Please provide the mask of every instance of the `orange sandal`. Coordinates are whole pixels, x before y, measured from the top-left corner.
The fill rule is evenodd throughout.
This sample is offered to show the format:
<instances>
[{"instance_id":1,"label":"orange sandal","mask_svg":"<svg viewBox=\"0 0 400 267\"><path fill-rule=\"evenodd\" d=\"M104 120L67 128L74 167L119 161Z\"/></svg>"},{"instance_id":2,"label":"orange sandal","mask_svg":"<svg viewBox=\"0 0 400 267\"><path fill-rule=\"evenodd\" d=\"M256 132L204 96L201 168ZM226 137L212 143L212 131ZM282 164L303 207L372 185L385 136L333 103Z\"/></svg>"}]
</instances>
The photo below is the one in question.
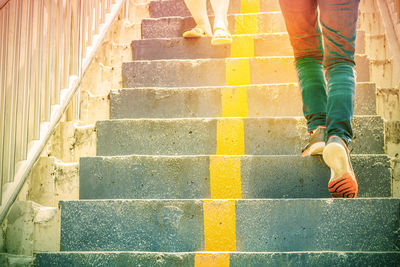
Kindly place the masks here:
<instances>
[{"instance_id":1,"label":"orange sandal","mask_svg":"<svg viewBox=\"0 0 400 267\"><path fill-rule=\"evenodd\" d=\"M196 25L196 27L192 28L193 29L187 31L183 33L183 37L186 38L194 38L207 37L208 35L204 28L200 25Z\"/></svg>"}]
</instances>

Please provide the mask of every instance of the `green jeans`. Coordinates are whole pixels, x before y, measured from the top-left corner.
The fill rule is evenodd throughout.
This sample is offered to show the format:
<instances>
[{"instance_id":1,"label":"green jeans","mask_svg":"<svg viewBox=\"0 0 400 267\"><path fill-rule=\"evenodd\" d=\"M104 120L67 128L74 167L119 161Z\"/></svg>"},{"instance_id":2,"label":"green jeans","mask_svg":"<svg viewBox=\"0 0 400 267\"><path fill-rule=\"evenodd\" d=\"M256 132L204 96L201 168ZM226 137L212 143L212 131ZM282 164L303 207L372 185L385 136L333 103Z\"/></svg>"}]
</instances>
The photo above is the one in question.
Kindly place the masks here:
<instances>
[{"instance_id":1,"label":"green jeans","mask_svg":"<svg viewBox=\"0 0 400 267\"><path fill-rule=\"evenodd\" d=\"M354 111L355 89L356 78L354 56L359 0L280 0L280 4L294 53L296 69L303 100L303 112L307 122L308 130L312 131L319 126L327 126L327 139L333 135L337 135L349 144L353 136L351 123Z\"/></svg>"}]
</instances>

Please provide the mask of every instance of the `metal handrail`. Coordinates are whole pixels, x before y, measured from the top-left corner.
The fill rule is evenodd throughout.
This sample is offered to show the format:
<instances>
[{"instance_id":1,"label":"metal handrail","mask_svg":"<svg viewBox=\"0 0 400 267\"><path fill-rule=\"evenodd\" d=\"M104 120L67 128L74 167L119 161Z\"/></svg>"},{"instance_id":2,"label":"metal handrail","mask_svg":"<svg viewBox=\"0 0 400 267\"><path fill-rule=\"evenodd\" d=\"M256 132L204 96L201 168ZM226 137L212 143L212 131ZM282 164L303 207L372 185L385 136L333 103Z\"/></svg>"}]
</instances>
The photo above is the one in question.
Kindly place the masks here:
<instances>
[{"instance_id":1,"label":"metal handrail","mask_svg":"<svg viewBox=\"0 0 400 267\"><path fill-rule=\"evenodd\" d=\"M0 0L0 9L1 9L11 0Z\"/></svg>"},{"instance_id":2,"label":"metal handrail","mask_svg":"<svg viewBox=\"0 0 400 267\"><path fill-rule=\"evenodd\" d=\"M0 200L2 200L0 210L0 223L4 219L10 207L15 200L33 166L72 100L76 101L74 118L79 119L79 86L82 78L112 23L120 12L121 8L126 8L123 15L127 18L128 0L0 0L0 179Z\"/></svg>"}]
</instances>

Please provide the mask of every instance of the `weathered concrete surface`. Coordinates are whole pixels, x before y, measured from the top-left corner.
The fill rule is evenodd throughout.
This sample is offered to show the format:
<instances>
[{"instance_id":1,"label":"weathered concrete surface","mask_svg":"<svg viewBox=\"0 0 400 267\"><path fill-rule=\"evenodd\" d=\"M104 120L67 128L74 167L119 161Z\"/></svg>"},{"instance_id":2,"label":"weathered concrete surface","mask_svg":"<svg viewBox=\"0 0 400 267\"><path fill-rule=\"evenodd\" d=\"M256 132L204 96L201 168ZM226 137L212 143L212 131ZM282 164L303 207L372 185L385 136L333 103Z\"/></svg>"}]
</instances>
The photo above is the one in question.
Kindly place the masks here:
<instances>
[{"instance_id":1,"label":"weathered concrete surface","mask_svg":"<svg viewBox=\"0 0 400 267\"><path fill-rule=\"evenodd\" d=\"M400 121L400 89L391 89L377 88L377 111L379 115L380 115L386 120Z\"/></svg>"},{"instance_id":2,"label":"weathered concrete surface","mask_svg":"<svg viewBox=\"0 0 400 267\"><path fill-rule=\"evenodd\" d=\"M209 156L198 156L194 157L180 156L173 157L159 156L127 156L123 157L105 157L81 158L80 165L80 199L197 199L210 198L210 171ZM327 187L330 176L330 171L319 157L284 156L241 156L241 181L242 199L263 198L330 198ZM384 155L354 155L351 160L359 182L359 197L391 197L391 177L389 159Z\"/></svg>"},{"instance_id":3,"label":"weathered concrete surface","mask_svg":"<svg viewBox=\"0 0 400 267\"><path fill-rule=\"evenodd\" d=\"M400 252L390 252L386 253L382 252L377 253L373 252L369 253L357 252L343 252L311 252L275 253L245 253L247 254L232 253L230 259L230 266L233 267L249 266L260 267L266 266L277 267L283 266L292 267L302 266L315 267L325 266L346 267L352 267L359 266L357 267L374 266L396 266L400 260Z\"/></svg>"},{"instance_id":4,"label":"weathered concrete surface","mask_svg":"<svg viewBox=\"0 0 400 267\"><path fill-rule=\"evenodd\" d=\"M191 15L185 4L183 0L178 1L172 0L163 0L159 1L150 1L150 16L154 18L158 17L179 16L189 16ZM272 0L261 0L259 2L260 12L280 11L279 2ZM241 4L242 4L240 0L229 1L229 5L228 14L241 13ZM207 8L208 14L214 14L212 9L209 1L207 1Z\"/></svg>"},{"instance_id":5,"label":"weathered concrete surface","mask_svg":"<svg viewBox=\"0 0 400 267\"><path fill-rule=\"evenodd\" d=\"M83 252L79 253L69 252L64 253L50 254L51 253L43 254L38 254L36 258L36 266L41 267L65 266L66 267L73 266L80 267L97 265L95 266L109 266L120 267L133 266L164 267L168 266L173 267L185 267L194 266L195 260L195 253L166 253L158 252L160 253L138 252L105 252L95 253Z\"/></svg>"},{"instance_id":6,"label":"weathered concrete surface","mask_svg":"<svg viewBox=\"0 0 400 267\"><path fill-rule=\"evenodd\" d=\"M130 156L128 157L111 157L81 158L80 165L80 199L155 199L159 198L168 199L181 199L210 198L209 156L189 157L168 157L146 156Z\"/></svg>"},{"instance_id":7,"label":"weathered concrete surface","mask_svg":"<svg viewBox=\"0 0 400 267\"><path fill-rule=\"evenodd\" d=\"M391 160L392 178L392 193L393 197L395 197L400 198L400 158L395 158Z\"/></svg>"},{"instance_id":8,"label":"weathered concrete surface","mask_svg":"<svg viewBox=\"0 0 400 267\"><path fill-rule=\"evenodd\" d=\"M213 60L201 60L179 61L139 61L127 63L123 63L122 68L123 81L124 87L132 87L165 86L171 87L174 86L201 86L226 85L226 75L225 60L221 59L215 59Z\"/></svg>"},{"instance_id":9,"label":"weathered concrete surface","mask_svg":"<svg viewBox=\"0 0 400 267\"><path fill-rule=\"evenodd\" d=\"M193 17L165 17L159 18L142 19L142 39L159 38L164 38L181 37L182 33L194 27L195 23ZM228 29L233 34L241 33L242 28L246 25L242 18L244 16L251 17L256 15L258 33L271 33L286 32L286 28L282 14L278 11L274 12L270 12L242 15L228 15ZM211 25L213 24L213 16L209 17ZM239 29L235 29L238 25ZM235 23L237 19L238 23Z\"/></svg>"},{"instance_id":10,"label":"weathered concrete surface","mask_svg":"<svg viewBox=\"0 0 400 267\"><path fill-rule=\"evenodd\" d=\"M207 86L223 86L227 84L227 72L226 68L230 66L226 61L233 62L249 62L250 77L249 84L289 83L294 83L298 81L293 63L293 57L253 57L251 58L219 59L206 59L166 60L136 61L123 63L122 67L123 83L124 87L184 87ZM369 62L366 56L361 55L357 55L355 59L356 60L357 82L369 82ZM238 70L233 67L229 73L233 74Z\"/></svg>"},{"instance_id":11,"label":"weathered concrete surface","mask_svg":"<svg viewBox=\"0 0 400 267\"><path fill-rule=\"evenodd\" d=\"M237 251L246 251L250 252L265 251L398 251L400 246L399 231L399 217L400 199L383 199L296 199L274 200L270 199L254 200L236 200L236 229ZM61 251L92 251L96 250L121 251L158 251L169 252L200 251L204 250L203 215L202 200L108 200L106 201L74 201L62 202Z\"/></svg>"},{"instance_id":12,"label":"weathered concrete surface","mask_svg":"<svg viewBox=\"0 0 400 267\"><path fill-rule=\"evenodd\" d=\"M35 266L35 258L30 256L13 255L13 254L0 253L0 266L5 267L24 267Z\"/></svg>"},{"instance_id":13,"label":"weathered concrete surface","mask_svg":"<svg viewBox=\"0 0 400 267\"><path fill-rule=\"evenodd\" d=\"M386 153L390 156L399 158L400 156L400 120L396 121L385 121L385 153Z\"/></svg>"},{"instance_id":14,"label":"weathered concrete surface","mask_svg":"<svg viewBox=\"0 0 400 267\"><path fill-rule=\"evenodd\" d=\"M400 246L399 231L399 217L400 199L358 199L354 200L338 199L316 199L310 200L302 199L288 199L286 200L239 200L236 204L236 227L237 251L365 251L398 251Z\"/></svg>"},{"instance_id":15,"label":"weathered concrete surface","mask_svg":"<svg viewBox=\"0 0 400 267\"><path fill-rule=\"evenodd\" d=\"M217 125L220 120L243 120L244 128L244 134L245 154L252 155L298 155L303 147L307 144L309 138L306 128L305 119L301 117L267 117L263 118L245 118L241 119L233 118L214 119L216 118L202 119L141 119L98 121L97 125L97 156L132 155L132 154L145 155L215 155L217 147ZM353 122L354 130L354 136L351 147L354 154L379 154L384 153L384 127L382 119L378 116L356 116Z\"/></svg>"},{"instance_id":16,"label":"weathered concrete surface","mask_svg":"<svg viewBox=\"0 0 400 267\"><path fill-rule=\"evenodd\" d=\"M81 94L81 118L85 123L92 124L99 120L104 120L109 119L110 108L109 95L100 95L96 96L87 91L83 91Z\"/></svg>"},{"instance_id":17,"label":"weathered concrete surface","mask_svg":"<svg viewBox=\"0 0 400 267\"><path fill-rule=\"evenodd\" d=\"M116 119L139 118L159 118L222 117L222 105L221 100L224 90L231 88L239 91L239 87L197 87L195 88L138 88L114 90L110 92L110 119ZM302 102L300 89L296 83L289 84L257 85L245 86L246 90L248 117L273 116L302 116ZM356 96L355 111L355 115L376 115L376 108L375 85L371 83L358 83L356 88L357 92Z\"/></svg>"},{"instance_id":18,"label":"weathered concrete surface","mask_svg":"<svg viewBox=\"0 0 400 267\"><path fill-rule=\"evenodd\" d=\"M101 121L97 123L98 138L97 155L125 155L134 154L157 155L163 154L170 155L176 155L181 154L185 155L202 154L215 154L217 141L216 134L217 124L217 120L213 119L190 119L186 120L119 120Z\"/></svg>"},{"instance_id":19,"label":"weathered concrete surface","mask_svg":"<svg viewBox=\"0 0 400 267\"><path fill-rule=\"evenodd\" d=\"M40 157L38 161L29 176L27 180L29 188L27 194L27 199L44 206L57 207L59 200L75 200L79 198L79 163L64 163L53 157Z\"/></svg>"},{"instance_id":20,"label":"weathered concrete surface","mask_svg":"<svg viewBox=\"0 0 400 267\"><path fill-rule=\"evenodd\" d=\"M216 58L231 57L231 49L238 43L247 41L251 38L254 39L254 56L292 56L293 52L287 32L283 33L254 34L250 35L233 35L233 46L211 46L211 37L194 39L178 37L163 39L149 39L135 40L132 42L133 60L171 59L177 59ZM357 33L356 48L356 53L363 54L365 50L364 32L360 31ZM232 57L238 57L237 54Z\"/></svg>"},{"instance_id":21,"label":"weathered concrete surface","mask_svg":"<svg viewBox=\"0 0 400 267\"><path fill-rule=\"evenodd\" d=\"M113 201L75 201L61 202L62 219L61 224L61 251L92 251L96 250L119 251L171 251L171 252L204 250L204 239L202 201L178 201L125 200Z\"/></svg>"},{"instance_id":22,"label":"weathered concrete surface","mask_svg":"<svg viewBox=\"0 0 400 267\"><path fill-rule=\"evenodd\" d=\"M214 117L221 116L222 112L221 93L221 88L178 88L174 89L145 88L141 89L123 89L110 91L110 119L137 118L172 118L195 117Z\"/></svg>"},{"instance_id":23,"label":"weathered concrete surface","mask_svg":"<svg viewBox=\"0 0 400 267\"><path fill-rule=\"evenodd\" d=\"M96 151L96 140L95 125L93 124L79 126L79 122L71 121L67 122L60 122L49 142L44 153L41 155L53 156L62 161L67 163L70 162L77 162L81 156L88 156L95 155Z\"/></svg>"},{"instance_id":24,"label":"weathered concrete surface","mask_svg":"<svg viewBox=\"0 0 400 267\"><path fill-rule=\"evenodd\" d=\"M305 121L302 117L297 119L291 118L272 118L268 119L258 118L244 119L246 154L267 155L277 154L279 155L298 154L301 149L308 141L308 135L305 126ZM353 130L354 136L350 147L354 154L377 154L384 153L383 147L384 141L382 134L383 132L383 122L381 118L377 116L355 116L353 123Z\"/></svg>"},{"instance_id":25,"label":"weathered concrete surface","mask_svg":"<svg viewBox=\"0 0 400 267\"><path fill-rule=\"evenodd\" d=\"M108 66L94 60L90 65L85 75L91 78L83 79L81 85L81 90L85 90L90 92L94 95L104 95L108 93L111 88L121 88L122 83L121 78L121 65L119 64L115 66Z\"/></svg>"},{"instance_id":26,"label":"weathered concrete surface","mask_svg":"<svg viewBox=\"0 0 400 267\"><path fill-rule=\"evenodd\" d=\"M46 251L51 252L59 251L60 237L60 215L58 212L58 208L42 206L30 201L16 201L13 205L7 217L6 240L7 252L13 254L30 256L37 252L42 252Z\"/></svg>"},{"instance_id":27,"label":"weathered concrete surface","mask_svg":"<svg viewBox=\"0 0 400 267\"><path fill-rule=\"evenodd\" d=\"M275 253L238 253L229 253L229 266L234 267L241 267L245 266L258 267L262 267L266 266L277 267L285 266L290 267L304 266L317 267L323 266L342 267L388 266L396 266L400 259L400 252L297 252L289 253L285 252ZM63 253L42 253L37 255L36 260L36 266L67 266L89 266L96 262L96 266L116 266L120 267L131 266L165 266L184 267L195 266L195 253L180 253L122 252L81 253L75 252L67 252Z\"/></svg>"}]
</instances>

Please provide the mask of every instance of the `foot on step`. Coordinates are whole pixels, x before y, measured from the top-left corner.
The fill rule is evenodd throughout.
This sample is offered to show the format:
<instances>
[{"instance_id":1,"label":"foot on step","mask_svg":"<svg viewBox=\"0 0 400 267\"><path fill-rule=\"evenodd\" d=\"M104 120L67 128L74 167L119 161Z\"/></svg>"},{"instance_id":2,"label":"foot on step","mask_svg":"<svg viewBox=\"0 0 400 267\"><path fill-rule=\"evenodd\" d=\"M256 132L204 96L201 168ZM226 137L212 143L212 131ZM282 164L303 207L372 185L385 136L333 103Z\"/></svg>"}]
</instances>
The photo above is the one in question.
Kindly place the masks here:
<instances>
[{"instance_id":1,"label":"foot on step","mask_svg":"<svg viewBox=\"0 0 400 267\"><path fill-rule=\"evenodd\" d=\"M185 32L184 32L182 36L185 38L197 38L210 36L211 35L207 32L206 27L205 27L201 25L196 25L195 27Z\"/></svg>"},{"instance_id":2,"label":"foot on step","mask_svg":"<svg viewBox=\"0 0 400 267\"><path fill-rule=\"evenodd\" d=\"M303 148L301 155L304 157L309 156L322 155L322 153L325 147L325 143L326 127L322 126L320 126L314 130L310 132L309 142L305 148Z\"/></svg>"},{"instance_id":3,"label":"foot on step","mask_svg":"<svg viewBox=\"0 0 400 267\"><path fill-rule=\"evenodd\" d=\"M232 43L232 37L228 30L224 28L219 27L215 27L217 28L214 28L214 33L212 38L211 43L213 46L222 45L228 45Z\"/></svg>"},{"instance_id":4,"label":"foot on step","mask_svg":"<svg viewBox=\"0 0 400 267\"><path fill-rule=\"evenodd\" d=\"M346 144L340 137L336 136L331 136L328 141L323 151L323 158L325 162L331 171L331 177L328 186L329 192L333 198L355 198L358 193L358 186L356 178L350 161L349 150Z\"/></svg>"}]
</instances>

